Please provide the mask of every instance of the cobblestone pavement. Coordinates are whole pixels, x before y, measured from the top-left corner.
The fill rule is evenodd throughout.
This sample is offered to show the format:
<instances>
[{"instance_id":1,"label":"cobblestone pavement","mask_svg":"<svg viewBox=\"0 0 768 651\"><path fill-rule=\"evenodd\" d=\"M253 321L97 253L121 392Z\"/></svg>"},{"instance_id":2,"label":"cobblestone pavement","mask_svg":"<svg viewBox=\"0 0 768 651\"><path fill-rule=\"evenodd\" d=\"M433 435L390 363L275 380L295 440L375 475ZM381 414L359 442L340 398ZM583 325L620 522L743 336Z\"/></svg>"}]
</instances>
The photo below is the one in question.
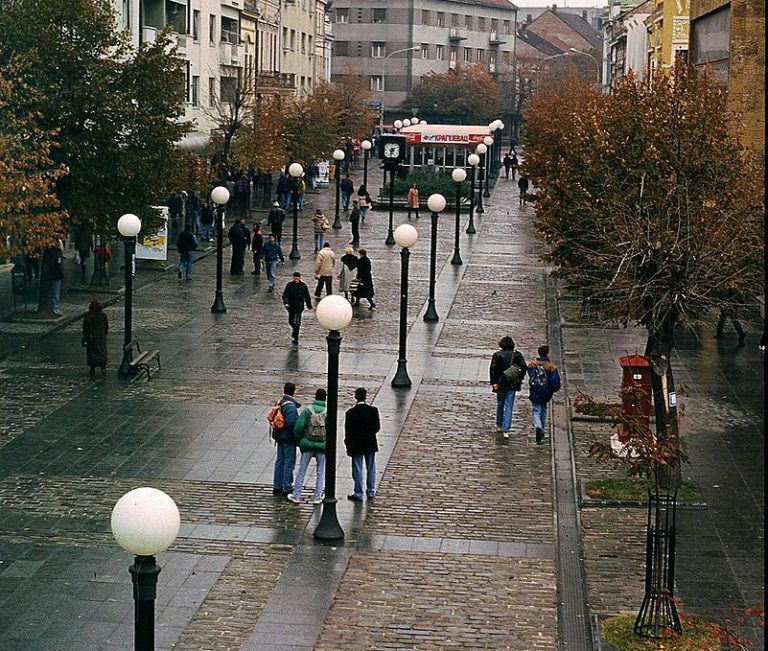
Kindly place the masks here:
<instances>
[{"instance_id":1,"label":"cobblestone pavement","mask_svg":"<svg viewBox=\"0 0 768 651\"><path fill-rule=\"evenodd\" d=\"M516 185L500 180L477 223L478 235L461 237L463 266L451 266L453 219L450 209L440 219L436 296L440 322L428 325L421 318L428 291L429 219L413 220L421 235L410 260L408 367L413 389L396 391L388 385L396 366L400 261L397 249L385 247L387 212L371 211L360 232L373 264L377 310L358 309L343 334L339 397L341 412L353 404L353 388L364 385L382 414L376 500L357 505L343 498L352 489L348 461L339 445L337 507L346 540L337 546L316 545L311 536L321 511L307 500L297 507L270 493L274 453L264 416L287 380L295 381L304 404L326 381L326 337L312 313L305 313L300 346L294 348L278 292L268 294L265 276L229 277L225 251L224 315L212 315L215 259L204 254L196 263L191 283L179 282L173 274L139 270L133 315L134 329L146 347L161 349L163 371L127 382L115 377L124 316L121 299L109 306L111 364L105 377L87 378L77 320L50 328L5 323L0 329L0 646L11 651L87 651L128 648L133 634L129 558L109 534L109 513L119 495L139 485L152 485L167 491L179 505L183 522L178 540L160 556L156 630L158 649L257 651L548 649L562 648L556 555L558 546L550 439L537 447L530 425L530 402L519 396L509 441L493 434L494 399L488 388L488 357L502 334L512 334L527 359L547 337L546 282L531 229L532 207L517 208ZM756 407L756 370L745 349L738 382L721 368L727 349L719 350L718 375L702 387L699 379L713 347L687 340L679 354L680 380L690 384L691 450L706 459L727 451L729 483L719 477L718 468L692 464L691 475L700 482L711 509L681 515L700 536L723 579L701 591L703 609L716 586L734 585L745 602L762 590L755 555L762 544L762 494L753 457L762 451L762 413ZM603 614L636 608L641 587L644 510L583 508L581 514L584 562L592 611ZM638 347L641 333L564 324L564 370L571 396L579 389L610 397L617 387L615 357ZM279 267L279 289L297 268L312 286L311 213L316 205L329 211L331 192L311 194L299 224L301 259ZM693 540L681 532L680 593L690 601L702 580ZM616 473L584 459L590 437L605 427L573 422L577 477ZM750 532L741 550L725 515L734 499L750 501L739 524ZM77 317L89 295L66 295L64 313ZM340 253L350 236L347 220L342 231L328 234L334 250ZM741 425L736 436L727 424L736 418ZM561 312L567 319L573 312L565 300ZM406 218L395 212L395 226Z\"/></svg>"}]
</instances>

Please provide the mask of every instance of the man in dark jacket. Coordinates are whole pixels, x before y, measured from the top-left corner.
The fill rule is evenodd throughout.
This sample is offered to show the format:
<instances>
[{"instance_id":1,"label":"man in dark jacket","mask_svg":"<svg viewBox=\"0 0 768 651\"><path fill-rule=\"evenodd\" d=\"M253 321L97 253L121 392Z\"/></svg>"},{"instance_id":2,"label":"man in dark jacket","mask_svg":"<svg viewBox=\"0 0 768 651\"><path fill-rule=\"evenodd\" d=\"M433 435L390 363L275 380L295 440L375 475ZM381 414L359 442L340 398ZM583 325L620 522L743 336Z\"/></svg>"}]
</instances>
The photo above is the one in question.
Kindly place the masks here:
<instances>
[{"instance_id":1,"label":"man in dark jacket","mask_svg":"<svg viewBox=\"0 0 768 651\"><path fill-rule=\"evenodd\" d=\"M279 178L277 186L277 192L279 200L279 206L284 210L288 208L290 199L290 194L291 187L290 178L288 172L284 172Z\"/></svg>"},{"instance_id":2,"label":"man in dark jacket","mask_svg":"<svg viewBox=\"0 0 768 651\"><path fill-rule=\"evenodd\" d=\"M538 348L538 356L536 360L528 364L529 398L532 404L532 418L537 444L542 444L546 425L547 407L554 393L560 390L561 384L560 376L556 366L549 359L549 348L546 344Z\"/></svg>"},{"instance_id":3,"label":"man in dark jacket","mask_svg":"<svg viewBox=\"0 0 768 651\"><path fill-rule=\"evenodd\" d=\"M505 178L509 180L509 175L512 164L512 159L509 153L504 155L503 163L505 174Z\"/></svg>"},{"instance_id":4,"label":"man in dark jacket","mask_svg":"<svg viewBox=\"0 0 768 651\"><path fill-rule=\"evenodd\" d=\"M501 432L504 438L509 438L509 432L511 425L516 392L520 390L527 370L525 361L521 353L515 350L515 344L511 337L505 336L499 342L500 350L493 354L489 370L492 389L497 396L496 431Z\"/></svg>"},{"instance_id":5,"label":"man in dark jacket","mask_svg":"<svg viewBox=\"0 0 768 651\"><path fill-rule=\"evenodd\" d=\"M349 218L351 225L352 239L349 243L354 246L359 245L360 241L359 231L360 215L360 211L358 205L358 201L353 201L353 207Z\"/></svg>"},{"instance_id":6,"label":"man in dark jacket","mask_svg":"<svg viewBox=\"0 0 768 651\"><path fill-rule=\"evenodd\" d=\"M367 392L365 388L360 387L355 390L355 397L357 404L346 412L345 423L345 443L347 455L351 457L354 493L347 496L350 501L362 502L363 496L363 485L362 478L364 461L366 468L366 494L369 500L374 498L376 481L375 454L378 450L376 434L380 431L380 421L378 409L366 403Z\"/></svg>"},{"instance_id":7,"label":"man in dark jacket","mask_svg":"<svg viewBox=\"0 0 768 651\"><path fill-rule=\"evenodd\" d=\"M302 315L305 305L308 310L312 309L311 299L308 287L301 279L301 274L298 272L294 272L292 281L287 284L282 295L282 299L285 306L288 311L288 322L292 329L292 340L293 344L299 344L299 333Z\"/></svg>"},{"instance_id":8,"label":"man in dark jacket","mask_svg":"<svg viewBox=\"0 0 768 651\"><path fill-rule=\"evenodd\" d=\"M176 244L179 254L178 277L181 281L183 270L185 273L186 280L192 280L192 275L193 257L192 253L198 246L198 242L192 230L192 223L187 223L183 232L179 234Z\"/></svg>"},{"instance_id":9,"label":"man in dark jacket","mask_svg":"<svg viewBox=\"0 0 768 651\"><path fill-rule=\"evenodd\" d=\"M282 236L282 226L285 219L285 212L280 206L279 202L275 201L272 208L269 213L267 219L271 232L275 237L276 241L280 244Z\"/></svg>"},{"instance_id":10,"label":"man in dark jacket","mask_svg":"<svg viewBox=\"0 0 768 651\"><path fill-rule=\"evenodd\" d=\"M349 204L351 196L354 191L354 184L349 174L346 174L345 178L340 181L340 190L343 210L349 210Z\"/></svg>"},{"instance_id":11,"label":"man in dark jacket","mask_svg":"<svg viewBox=\"0 0 768 651\"><path fill-rule=\"evenodd\" d=\"M268 282L268 292L272 292L275 286L278 260L283 263L285 259L281 249L280 245L276 240L274 234L269 234L267 242L263 244L260 256L264 261Z\"/></svg>"},{"instance_id":12,"label":"man in dark jacket","mask_svg":"<svg viewBox=\"0 0 768 651\"><path fill-rule=\"evenodd\" d=\"M276 439L277 453L274 467L273 484L273 495L289 495L293 489L293 471L295 466L296 450L296 444L293 433L293 429L298 417L298 409L301 405L294 397L296 388L294 383L288 381L284 386L284 395L279 401L285 424L284 428L274 433Z\"/></svg>"},{"instance_id":13,"label":"man in dark jacket","mask_svg":"<svg viewBox=\"0 0 768 651\"><path fill-rule=\"evenodd\" d=\"M260 223L253 223L253 231L251 235L251 248L253 259L254 270L250 273L253 275L260 275L261 265L261 254L264 241L263 240L263 234L260 229Z\"/></svg>"},{"instance_id":14,"label":"man in dark jacket","mask_svg":"<svg viewBox=\"0 0 768 651\"><path fill-rule=\"evenodd\" d=\"M245 252L250 242L250 234L245 224L243 219L236 219L229 231L228 236L230 242L232 246L232 255L230 271L231 275L244 275L244 260Z\"/></svg>"}]
</instances>

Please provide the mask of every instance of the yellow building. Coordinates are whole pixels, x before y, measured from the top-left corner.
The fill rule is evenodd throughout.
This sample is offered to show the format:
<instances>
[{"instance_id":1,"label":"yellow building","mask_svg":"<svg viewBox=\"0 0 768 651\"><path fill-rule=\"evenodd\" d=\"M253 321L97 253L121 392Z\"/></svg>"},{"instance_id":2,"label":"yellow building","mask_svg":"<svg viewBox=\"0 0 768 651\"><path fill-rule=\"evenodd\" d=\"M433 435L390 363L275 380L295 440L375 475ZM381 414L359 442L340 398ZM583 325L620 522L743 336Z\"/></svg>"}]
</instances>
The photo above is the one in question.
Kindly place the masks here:
<instances>
[{"instance_id":1,"label":"yellow building","mask_svg":"<svg viewBox=\"0 0 768 651\"><path fill-rule=\"evenodd\" d=\"M658 69L668 69L674 64L675 58L678 54L687 59L689 38L689 0L654 0L652 13L644 20L648 30L648 70Z\"/></svg>"}]
</instances>

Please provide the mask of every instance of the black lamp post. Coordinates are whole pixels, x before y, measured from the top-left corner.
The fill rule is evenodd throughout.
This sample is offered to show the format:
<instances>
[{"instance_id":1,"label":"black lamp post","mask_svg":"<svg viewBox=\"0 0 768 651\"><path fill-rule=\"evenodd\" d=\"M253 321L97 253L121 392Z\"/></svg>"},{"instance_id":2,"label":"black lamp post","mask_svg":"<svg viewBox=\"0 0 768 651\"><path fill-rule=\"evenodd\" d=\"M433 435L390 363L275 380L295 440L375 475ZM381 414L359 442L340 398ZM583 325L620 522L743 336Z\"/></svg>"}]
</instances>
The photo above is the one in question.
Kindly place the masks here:
<instances>
[{"instance_id":1,"label":"black lamp post","mask_svg":"<svg viewBox=\"0 0 768 651\"><path fill-rule=\"evenodd\" d=\"M479 156L474 152L467 157L467 163L470 167L470 186L469 209L469 219L468 226L466 230L466 234L476 234L476 230L474 224L474 201L475 189L474 191L476 170L480 160Z\"/></svg>"},{"instance_id":2,"label":"black lamp post","mask_svg":"<svg viewBox=\"0 0 768 651\"><path fill-rule=\"evenodd\" d=\"M300 182L300 178L304 172L302 165L294 161L289 167L289 174L292 178L292 188L293 220L292 247L289 257L291 259L300 259L301 257L298 247L298 198Z\"/></svg>"},{"instance_id":3,"label":"black lamp post","mask_svg":"<svg viewBox=\"0 0 768 651\"><path fill-rule=\"evenodd\" d=\"M440 194L431 194L427 200L428 207L431 212L431 230L430 253L430 267L429 290L428 306L423 318L424 321L431 322L437 322L439 319L435 306L435 293L436 259L437 229L439 214L446 206L446 200L444 196Z\"/></svg>"},{"instance_id":4,"label":"black lamp post","mask_svg":"<svg viewBox=\"0 0 768 651\"><path fill-rule=\"evenodd\" d=\"M391 382L391 386L395 388L406 388L411 387L412 383L408 375L406 353L407 329L407 310L408 280L410 249L416 242L418 238L418 234L415 228L409 224L402 224L396 230L394 236L396 242L401 248L400 320L399 325L399 346L397 371Z\"/></svg>"},{"instance_id":5,"label":"black lamp post","mask_svg":"<svg viewBox=\"0 0 768 651\"><path fill-rule=\"evenodd\" d=\"M316 309L316 315L320 325L329 331L326 339L328 343L328 379L326 421L326 446L325 450L326 460L325 493L321 518L314 532L314 538L321 540L340 540L344 538L344 533L337 519L335 494L336 472L337 423L338 395L339 356L342 338L340 332L352 319L352 307L344 297L339 295L330 295L322 299Z\"/></svg>"},{"instance_id":6,"label":"black lamp post","mask_svg":"<svg viewBox=\"0 0 768 651\"><path fill-rule=\"evenodd\" d=\"M135 555L134 564L128 568L132 577L134 606L134 651L154 651L154 606L158 578L161 568L157 565L155 555L167 549L175 540L180 527L180 516L176 503L165 493L155 488L143 487L132 490L122 496L114 506L111 517L111 529L116 540L123 549ZM153 526L147 525L148 520Z\"/></svg>"},{"instance_id":7,"label":"black lamp post","mask_svg":"<svg viewBox=\"0 0 768 651\"><path fill-rule=\"evenodd\" d=\"M211 199L216 204L217 232L217 256L216 279L216 290L214 303L211 307L211 312L216 313L226 313L226 307L223 300L222 283L223 251L224 207L229 200L230 194L227 188L223 186L216 186L211 193Z\"/></svg>"},{"instance_id":8,"label":"black lamp post","mask_svg":"<svg viewBox=\"0 0 768 651\"><path fill-rule=\"evenodd\" d=\"M338 149L333 152L333 156L335 163L335 218L332 227L334 229L341 229L342 227L340 220L340 189L341 163L344 159L345 155L344 150Z\"/></svg>"},{"instance_id":9,"label":"black lamp post","mask_svg":"<svg viewBox=\"0 0 768 651\"><path fill-rule=\"evenodd\" d=\"M385 245L390 246L396 243L394 238L393 229L394 192L395 182L398 166L396 165L390 168L389 206L388 227L388 233L385 241Z\"/></svg>"},{"instance_id":10,"label":"black lamp post","mask_svg":"<svg viewBox=\"0 0 768 651\"><path fill-rule=\"evenodd\" d=\"M484 213L483 200L483 184L485 168L485 159L487 150L487 146L483 143L479 143L476 148L476 153L479 157L479 164L478 168L479 172L479 184L477 198L476 212L480 214Z\"/></svg>"},{"instance_id":11,"label":"black lamp post","mask_svg":"<svg viewBox=\"0 0 768 651\"><path fill-rule=\"evenodd\" d=\"M132 301L134 266L134 259L136 247L136 237L141 228L141 220L134 214L125 214L120 217L117 224L118 231L124 239L125 294L124 348L122 361L118 369L118 375L124 376L128 375L132 358L132 349L129 345L132 339Z\"/></svg>"},{"instance_id":12,"label":"black lamp post","mask_svg":"<svg viewBox=\"0 0 768 651\"><path fill-rule=\"evenodd\" d=\"M368 191L367 185L368 181L368 166L369 152L372 147L372 143L366 139L361 142L361 147L363 151L364 163L364 169L363 184Z\"/></svg>"},{"instance_id":13,"label":"black lamp post","mask_svg":"<svg viewBox=\"0 0 768 651\"><path fill-rule=\"evenodd\" d=\"M455 183L456 191L455 218L454 251L451 263L453 265L462 265L463 263L460 253L460 211L461 189L461 184L466 178L466 171L461 168L455 168L452 172L452 178Z\"/></svg>"},{"instance_id":14,"label":"black lamp post","mask_svg":"<svg viewBox=\"0 0 768 651\"><path fill-rule=\"evenodd\" d=\"M485 178L485 189L482 197L488 198L491 196L489 191L490 183L490 164L492 156L487 154L484 156ZM494 143L494 139L490 136L486 136L483 141L487 148L490 150Z\"/></svg>"}]
</instances>

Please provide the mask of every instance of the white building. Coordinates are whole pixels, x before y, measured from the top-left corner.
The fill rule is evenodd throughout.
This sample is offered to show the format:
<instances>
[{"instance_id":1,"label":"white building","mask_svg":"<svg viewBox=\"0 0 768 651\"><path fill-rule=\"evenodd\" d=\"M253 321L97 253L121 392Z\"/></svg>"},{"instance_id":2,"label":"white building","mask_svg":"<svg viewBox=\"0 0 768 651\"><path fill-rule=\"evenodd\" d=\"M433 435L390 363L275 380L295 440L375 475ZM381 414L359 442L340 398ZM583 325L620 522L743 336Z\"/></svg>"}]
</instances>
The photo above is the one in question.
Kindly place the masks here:
<instances>
[{"instance_id":1,"label":"white building","mask_svg":"<svg viewBox=\"0 0 768 651\"><path fill-rule=\"evenodd\" d=\"M640 79L645 75L648 65L648 35L645 20L652 12L652 0L622 4L620 0L616 0L606 9L607 15L603 25L603 89L608 90L631 70L636 78Z\"/></svg>"}]
</instances>

